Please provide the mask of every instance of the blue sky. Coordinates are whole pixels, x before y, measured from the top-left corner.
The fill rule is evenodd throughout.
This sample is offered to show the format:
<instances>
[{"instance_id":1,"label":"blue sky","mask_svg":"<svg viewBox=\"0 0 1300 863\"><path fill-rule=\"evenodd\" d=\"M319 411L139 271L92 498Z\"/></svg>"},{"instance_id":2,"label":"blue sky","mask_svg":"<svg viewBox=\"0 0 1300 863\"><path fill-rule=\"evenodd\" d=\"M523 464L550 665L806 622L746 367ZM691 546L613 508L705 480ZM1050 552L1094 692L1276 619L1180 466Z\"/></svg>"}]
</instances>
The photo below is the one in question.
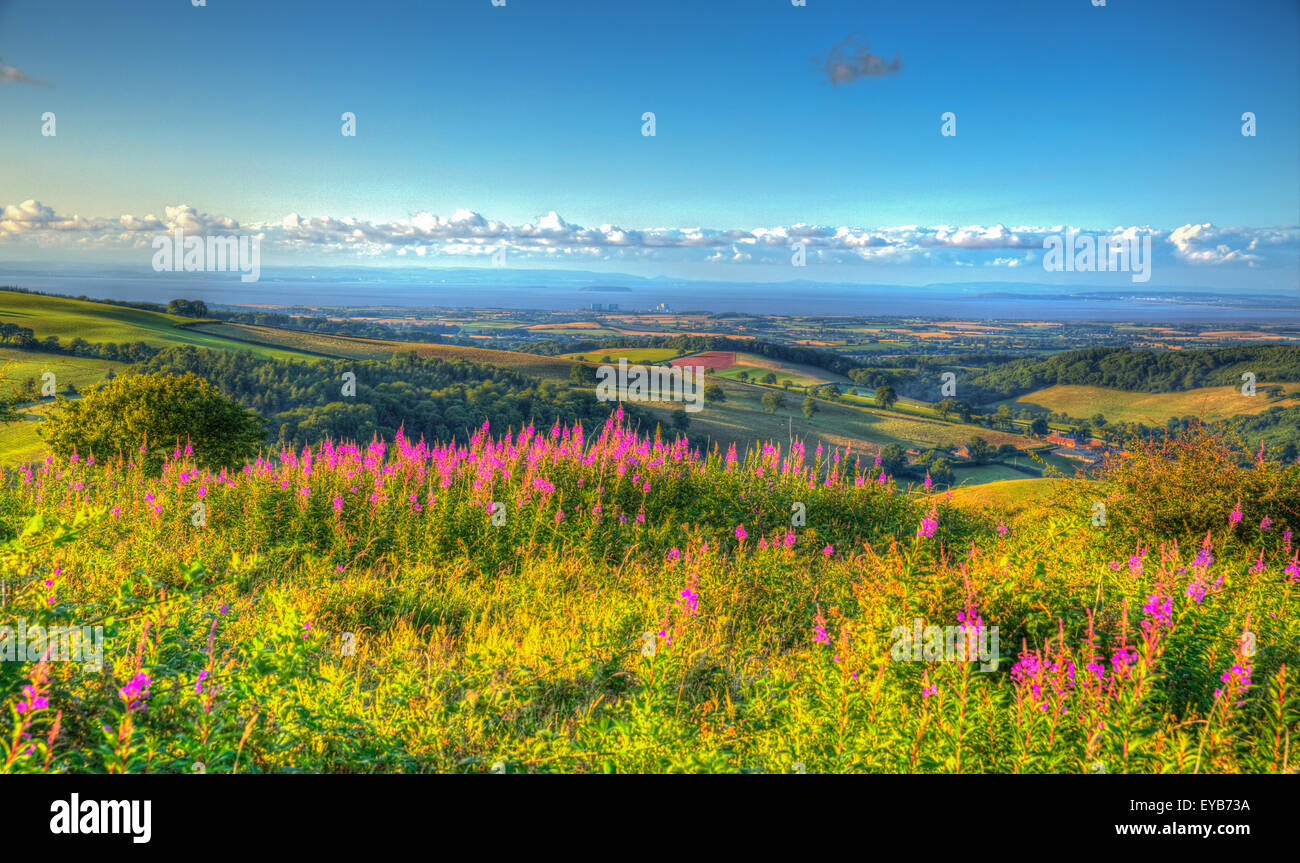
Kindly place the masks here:
<instances>
[{"instance_id":1,"label":"blue sky","mask_svg":"<svg viewBox=\"0 0 1300 863\"><path fill-rule=\"evenodd\" d=\"M347 3L156 0L129 3L0 1L0 124L6 129L0 166L1 259L40 259L84 232L91 253L113 251L102 222L128 215L174 225L173 206L200 224L278 225L290 212L319 222L315 231L272 232L289 260L324 261L335 253L394 261L415 247L384 238L420 215L480 214L488 228L472 232L433 230L421 261L462 265L494 238L510 247L554 211L545 250L516 249L531 264L699 275L729 260L744 278L789 256L754 254L756 247L681 240L623 244L578 239L571 256L562 244L575 226L749 232L803 224L832 229L1008 227L988 236L1038 236L1015 227L1150 228L1187 284L1245 277L1267 287L1295 283L1295 227L1300 220L1300 14L1294 0L1256 2L1036 0L1021 2L854 2L844 0L649 3L542 0ZM973 249L942 232L882 233L915 254L873 258L833 244L815 259L860 279L877 268L931 270L977 265L981 279L1026 250L1024 242L935 258L925 248ZM850 36L900 71L833 85L821 61ZM366 243L349 239L340 219L375 227ZM40 116L49 110L57 116L57 137L40 136ZM339 134L344 110L357 115L357 136ZM657 136L641 136L641 114L656 113ZM939 135L945 111L956 113L957 136ZM1244 110L1257 115L1257 136L1240 134ZM1182 226L1207 226L1170 240Z\"/></svg>"}]
</instances>

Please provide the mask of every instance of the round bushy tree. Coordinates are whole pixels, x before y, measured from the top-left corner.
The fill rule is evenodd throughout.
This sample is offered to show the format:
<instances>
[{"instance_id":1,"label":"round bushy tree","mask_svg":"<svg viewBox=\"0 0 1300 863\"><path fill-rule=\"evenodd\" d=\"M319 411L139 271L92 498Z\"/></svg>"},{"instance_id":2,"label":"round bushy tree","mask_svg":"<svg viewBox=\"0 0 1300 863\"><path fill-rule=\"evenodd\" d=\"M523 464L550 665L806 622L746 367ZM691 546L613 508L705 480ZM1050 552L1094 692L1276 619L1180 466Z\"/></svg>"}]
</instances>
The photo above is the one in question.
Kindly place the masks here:
<instances>
[{"instance_id":1,"label":"round bushy tree","mask_svg":"<svg viewBox=\"0 0 1300 863\"><path fill-rule=\"evenodd\" d=\"M116 378L77 401L66 401L38 431L56 455L67 457L75 451L84 455L93 453L102 458L129 456L152 470L158 470L168 452L192 443L194 458L203 465L236 467L255 454L265 441L264 420L214 388L207 381L189 372L184 375L144 374Z\"/></svg>"}]
</instances>

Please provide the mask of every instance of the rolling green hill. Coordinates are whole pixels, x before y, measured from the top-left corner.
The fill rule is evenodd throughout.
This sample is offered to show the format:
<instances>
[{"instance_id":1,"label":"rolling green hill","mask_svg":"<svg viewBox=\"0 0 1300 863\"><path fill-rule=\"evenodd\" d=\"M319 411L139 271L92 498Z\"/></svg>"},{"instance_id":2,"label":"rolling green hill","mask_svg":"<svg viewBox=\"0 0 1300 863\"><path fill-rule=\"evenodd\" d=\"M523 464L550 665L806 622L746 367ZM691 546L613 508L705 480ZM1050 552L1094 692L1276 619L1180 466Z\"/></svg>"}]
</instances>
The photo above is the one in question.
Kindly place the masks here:
<instances>
[{"instance_id":1,"label":"rolling green hill","mask_svg":"<svg viewBox=\"0 0 1300 863\"><path fill-rule=\"evenodd\" d=\"M55 335L63 344L79 338L91 343L118 343L139 341L156 348L187 344L216 349L247 349L266 358L291 358L302 353L249 344L243 345L215 334L198 331L191 326L193 319L162 313L103 303L10 291L0 291L0 323L10 323L32 329L39 341Z\"/></svg>"}]
</instances>

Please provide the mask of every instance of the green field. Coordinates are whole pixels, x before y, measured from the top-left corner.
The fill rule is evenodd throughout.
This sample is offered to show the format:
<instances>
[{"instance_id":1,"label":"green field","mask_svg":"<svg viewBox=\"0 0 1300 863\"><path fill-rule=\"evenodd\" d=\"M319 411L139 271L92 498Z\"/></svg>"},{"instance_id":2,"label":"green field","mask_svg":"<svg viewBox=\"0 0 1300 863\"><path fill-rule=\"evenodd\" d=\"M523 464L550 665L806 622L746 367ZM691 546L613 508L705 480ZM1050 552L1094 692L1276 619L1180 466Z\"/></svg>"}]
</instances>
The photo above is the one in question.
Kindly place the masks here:
<instances>
[{"instance_id":1,"label":"green field","mask_svg":"<svg viewBox=\"0 0 1300 863\"><path fill-rule=\"evenodd\" d=\"M567 359L591 362L604 362L604 357L608 356L616 364L620 358L625 358L630 363L659 363L678 357L681 352L675 349L667 348L603 348L591 351L561 355Z\"/></svg>"},{"instance_id":2,"label":"green field","mask_svg":"<svg viewBox=\"0 0 1300 863\"><path fill-rule=\"evenodd\" d=\"M38 390L42 383L42 375L47 372L54 373L56 387L60 393L70 384L79 390L102 381L109 369L120 370L125 365L119 362L94 358L18 350L11 348L0 348L0 397L6 396L18 389L29 379L33 379Z\"/></svg>"},{"instance_id":3,"label":"green field","mask_svg":"<svg viewBox=\"0 0 1300 863\"><path fill-rule=\"evenodd\" d=\"M1300 391L1300 383L1279 383L1286 395L1276 398L1269 398L1264 391L1270 384L1257 381L1255 397L1244 396L1239 386L1207 387L1172 393L1142 393L1082 385L1057 385L1025 394L1009 404L1031 404L1084 420L1100 412L1110 422L1129 422L1160 426L1173 417L1196 416L1207 422L1263 412L1275 405L1300 404L1296 399L1285 397Z\"/></svg>"}]
</instances>

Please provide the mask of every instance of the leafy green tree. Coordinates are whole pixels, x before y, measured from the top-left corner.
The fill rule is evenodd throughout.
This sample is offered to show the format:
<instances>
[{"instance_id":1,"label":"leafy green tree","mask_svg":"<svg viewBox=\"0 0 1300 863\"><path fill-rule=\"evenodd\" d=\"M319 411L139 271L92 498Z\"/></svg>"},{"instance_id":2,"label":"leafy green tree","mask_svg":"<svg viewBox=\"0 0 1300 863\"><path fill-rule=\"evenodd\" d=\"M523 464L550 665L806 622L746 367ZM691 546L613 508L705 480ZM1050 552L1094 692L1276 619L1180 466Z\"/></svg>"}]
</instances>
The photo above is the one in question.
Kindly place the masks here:
<instances>
[{"instance_id":1,"label":"leafy green tree","mask_svg":"<svg viewBox=\"0 0 1300 863\"><path fill-rule=\"evenodd\" d=\"M138 459L141 446L146 448L143 460L148 469L158 470L169 452L190 442L194 456L202 465L236 467L255 454L267 439L263 420L196 375L189 373L183 375L147 374L120 377L87 394L81 400L64 402L38 430L55 454L66 457L75 452L110 457L121 454Z\"/></svg>"},{"instance_id":2,"label":"leafy green tree","mask_svg":"<svg viewBox=\"0 0 1300 863\"><path fill-rule=\"evenodd\" d=\"M726 396L725 392L721 386L717 384L708 384L704 387L703 396L706 402L713 403L721 403L726 401Z\"/></svg>"},{"instance_id":3,"label":"leafy green tree","mask_svg":"<svg viewBox=\"0 0 1300 863\"><path fill-rule=\"evenodd\" d=\"M819 410L816 400L812 396L808 396L803 400L802 407L802 413L810 420Z\"/></svg>"},{"instance_id":4,"label":"leafy green tree","mask_svg":"<svg viewBox=\"0 0 1300 863\"><path fill-rule=\"evenodd\" d=\"M952 398L944 398L935 404L934 408L941 418L946 420L949 416L957 412L958 402Z\"/></svg>"},{"instance_id":5,"label":"leafy green tree","mask_svg":"<svg viewBox=\"0 0 1300 863\"><path fill-rule=\"evenodd\" d=\"M8 423L18 421L23 419L25 415L23 411L19 410L17 406L22 399L22 392L15 392L6 399L0 402L0 423Z\"/></svg>"},{"instance_id":6,"label":"leafy green tree","mask_svg":"<svg viewBox=\"0 0 1300 863\"><path fill-rule=\"evenodd\" d=\"M880 454L881 460L881 468L888 474L892 475L897 474L904 470L907 466L906 452L900 444L890 443L881 448Z\"/></svg>"},{"instance_id":7,"label":"leafy green tree","mask_svg":"<svg viewBox=\"0 0 1300 863\"><path fill-rule=\"evenodd\" d=\"M767 412L774 414L779 409L785 407L785 400L781 393L774 391L767 391L762 397L761 401Z\"/></svg>"},{"instance_id":8,"label":"leafy green tree","mask_svg":"<svg viewBox=\"0 0 1300 863\"><path fill-rule=\"evenodd\" d=\"M689 428L690 422L689 416L685 410L677 410L672 412L671 423L674 428L679 431L685 431Z\"/></svg>"},{"instance_id":9,"label":"leafy green tree","mask_svg":"<svg viewBox=\"0 0 1300 863\"><path fill-rule=\"evenodd\" d=\"M878 405L887 409L897 402L898 397L893 387L887 384L877 387L875 394L875 400Z\"/></svg>"},{"instance_id":10,"label":"leafy green tree","mask_svg":"<svg viewBox=\"0 0 1300 863\"><path fill-rule=\"evenodd\" d=\"M989 443L983 437L975 436L968 442L967 447L971 460L978 464L982 464L989 460L993 450Z\"/></svg>"},{"instance_id":11,"label":"leafy green tree","mask_svg":"<svg viewBox=\"0 0 1300 863\"><path fill-rule=\"evenodd\" d=\"M771 385L777 383L777 378L774 372L769 372L762 377L762 383Z\"/></svg>"},{"instance_id":12,"label":"leafy green tree","mask_svg":"<svg viewBox=\"0 0 1300 863\"><path fill-rule=\"evenodd\" d=\"M929 462L927 469L933 482L937 484L946 485L951 485L954 477L953 471L950 463L946 458L938 457Z\"/></svg>"},{"instance_id":13,"label":"leafy green tree","mask_svg":"<svg viewBox=\"0 0 1300 863\"><path fill-rule=\"evenodd\" d=\"M1048 423L1043 417L1036 417L1029 423L1029 431L1033 434L1039 436L1047 435L1050 430Z\"/></svg>"},{"instance_id":14,"label":"leafy green tree","mask_svg":"<svg viewBox=\"0 0 1300 863\"><path fill-rule=\"evenodd\" d=\"M571 367L569 376L572 383L580 386L582 385L595 384L597 378L595 369L583 363L574 363Z\"/></svg>"}]
</instances>

